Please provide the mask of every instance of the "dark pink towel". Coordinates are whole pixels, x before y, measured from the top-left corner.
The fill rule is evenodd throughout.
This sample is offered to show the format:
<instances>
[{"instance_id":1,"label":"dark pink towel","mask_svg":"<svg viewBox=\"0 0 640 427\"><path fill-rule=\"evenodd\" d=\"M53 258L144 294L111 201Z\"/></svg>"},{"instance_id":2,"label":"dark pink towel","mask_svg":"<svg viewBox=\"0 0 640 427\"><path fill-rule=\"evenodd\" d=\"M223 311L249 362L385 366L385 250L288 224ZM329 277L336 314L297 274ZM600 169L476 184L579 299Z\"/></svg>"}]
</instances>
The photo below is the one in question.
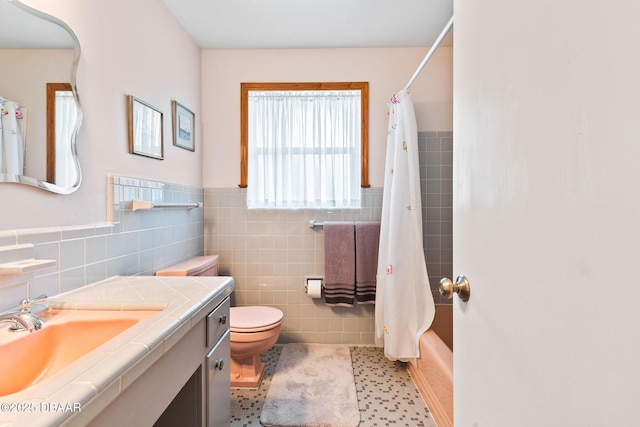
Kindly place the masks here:
<instances>
[{"instance_id":1,"label":"dark pink towel","mask_svg":"<svg viewBox=\"0 0 640 427\"><path fill-rule=\"evenodd\" d=\"M349 306L353 305L355 297L355 249L354 226L353 222L325 222L323 227L324 235L324 250L325 266L324 279L325 301L328 305L336 305Z\"/></svg>"},{"instance_id":2,"label":"dark pink towel","mask_svg":"<svg viewBox=\"0 0 640 427\"><path fill-rule=\"evenodd\" d=\"M358 303L365 304L375 304L376 279L378 259L378 254L380 230L380 222L376 221L363 221L355 223L356 257L356 298Z\"/></svg>"}]
</instances>

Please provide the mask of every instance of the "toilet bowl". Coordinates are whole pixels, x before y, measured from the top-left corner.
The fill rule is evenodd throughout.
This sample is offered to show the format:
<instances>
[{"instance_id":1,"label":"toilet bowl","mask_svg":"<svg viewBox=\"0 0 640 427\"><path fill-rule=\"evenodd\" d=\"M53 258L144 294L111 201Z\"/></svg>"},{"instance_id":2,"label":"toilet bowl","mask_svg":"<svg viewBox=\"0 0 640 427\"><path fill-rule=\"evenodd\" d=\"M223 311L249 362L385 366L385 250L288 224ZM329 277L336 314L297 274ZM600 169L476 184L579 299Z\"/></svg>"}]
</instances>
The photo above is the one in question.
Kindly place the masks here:
<instances>
[{"instance_id":1,"label":"toilet bowl","mask_svg":"<svg viewBox=\"0 0 640 427\"><path fill-rule=\"evenodd\" d=\"M268 350L277 342L283 319L283 314L281 310L272 307L260 306L230 307L230 378L232 387L256 388L260 383L265 365L260 359L260 354ZM162 270L155 272L156 276L216 276L218 272L218 255L195 257Z\"/></svg>"}]
</instances>

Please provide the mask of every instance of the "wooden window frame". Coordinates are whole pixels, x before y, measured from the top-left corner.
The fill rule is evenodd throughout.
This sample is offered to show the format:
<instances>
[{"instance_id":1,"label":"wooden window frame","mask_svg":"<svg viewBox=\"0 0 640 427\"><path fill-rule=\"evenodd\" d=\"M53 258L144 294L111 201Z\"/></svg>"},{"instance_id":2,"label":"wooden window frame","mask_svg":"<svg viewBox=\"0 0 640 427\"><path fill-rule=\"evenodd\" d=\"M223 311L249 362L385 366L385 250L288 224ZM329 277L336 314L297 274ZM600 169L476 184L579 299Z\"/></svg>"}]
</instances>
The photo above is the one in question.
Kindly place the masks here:
<instances>
[{"instance_id":1,"label":"wooden window frame","mask_svg":"<svg viewBox=\"0 0 640 427\"><path fill-rule=\"evenodd\" d=\"M56 182L56 100L56 92L60 91L67 92L74 92L71 83L47 83L46 86L46 181L55 184Z\"/></svg>"},{"instance_id":2,"label":"wooden window frame","mask_svg":"<svg viewBox=\"0 0 640 427\"><path fill-rule=\"evenodd\" d=\"M342 90L360 90L361 96L361 188L369 188L368 171L368 98L368 82L305 82L301 83L241 83L241 99L240 112L241 116L240 125L240 188L246 188L248 184L248 91L316 91L325 90L329 91Z\"/></svg>"}]
</instances>

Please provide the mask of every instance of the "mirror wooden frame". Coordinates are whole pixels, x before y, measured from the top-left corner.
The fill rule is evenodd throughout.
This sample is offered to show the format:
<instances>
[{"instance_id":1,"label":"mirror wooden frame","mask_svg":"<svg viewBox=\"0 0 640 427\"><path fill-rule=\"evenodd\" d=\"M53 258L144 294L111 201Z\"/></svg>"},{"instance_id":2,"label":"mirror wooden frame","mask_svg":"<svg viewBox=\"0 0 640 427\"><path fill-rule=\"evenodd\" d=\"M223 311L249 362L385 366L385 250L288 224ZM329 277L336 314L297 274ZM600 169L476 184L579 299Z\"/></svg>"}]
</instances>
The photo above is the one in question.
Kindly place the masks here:
<instances>
[{"instance_id":1,"label":"mirror wooden frame","mask_svg":"<svg viewBox=\"0 0 640 427\"><path fill-rule=\"evenodd\" d=\"M46 88L46 167L46 176L47 182L54 183L56 182L56 94L58 91L69 92L74 92L71 83L47 83Z\"/></svg>"},{"instance_id":2,"label":"mirror wooden frame","mask_svg":"<svg viewBox=\"0 0 640 427\"><path fill-rule=\"evenodd\" d=\"M332 90L360 90L361 96L361 188L366 188L370 187L368 179L368 107L369 103L368 98L368 82L304 82L300 83L241 83L241 117L240 124L241 128L240 133L240 188L247 188L248 182L248 91L309 91Z\"/></svg>"}]
</instances>

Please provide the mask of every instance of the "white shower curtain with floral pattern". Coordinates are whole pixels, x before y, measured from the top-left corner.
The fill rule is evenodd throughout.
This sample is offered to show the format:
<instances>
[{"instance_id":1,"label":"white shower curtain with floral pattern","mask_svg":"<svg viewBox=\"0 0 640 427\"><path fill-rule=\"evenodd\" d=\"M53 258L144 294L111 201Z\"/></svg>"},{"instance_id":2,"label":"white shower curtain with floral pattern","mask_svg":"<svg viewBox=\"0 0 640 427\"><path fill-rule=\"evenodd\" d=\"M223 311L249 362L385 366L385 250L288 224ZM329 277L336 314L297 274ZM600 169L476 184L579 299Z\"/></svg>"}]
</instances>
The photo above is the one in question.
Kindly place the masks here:
<instances>
[{"instance_id":1,"label":"white shower curtain with floral pattern","mask_svg":"<svg viewBox=\"0 0 640 427\"><path fill-rule=\"evenodd\" d=\"M4 98L0 97L0 159L1 171L5 179L14 180L11 178L24 173L24 148L22 135L18 121L22 116L22 112L20 107L17 103Z\"/></svg>"},{"instance_id":2,"label":"white shower curtain with floral pattern","mask_svg":"<svg viewBox=\"0 0 640 427\"><path fill-rule=\"evenodd\" d=\"M419 338L431 325L436 311L429 284L423 247L422 214L416 117L409 91L404 90L393 96L389 105L389 121L380 236L375 313L375 344L383 348L385 356L392 360L408 361L414 363L419 354Z\"/></svg>"}]
</instances>

